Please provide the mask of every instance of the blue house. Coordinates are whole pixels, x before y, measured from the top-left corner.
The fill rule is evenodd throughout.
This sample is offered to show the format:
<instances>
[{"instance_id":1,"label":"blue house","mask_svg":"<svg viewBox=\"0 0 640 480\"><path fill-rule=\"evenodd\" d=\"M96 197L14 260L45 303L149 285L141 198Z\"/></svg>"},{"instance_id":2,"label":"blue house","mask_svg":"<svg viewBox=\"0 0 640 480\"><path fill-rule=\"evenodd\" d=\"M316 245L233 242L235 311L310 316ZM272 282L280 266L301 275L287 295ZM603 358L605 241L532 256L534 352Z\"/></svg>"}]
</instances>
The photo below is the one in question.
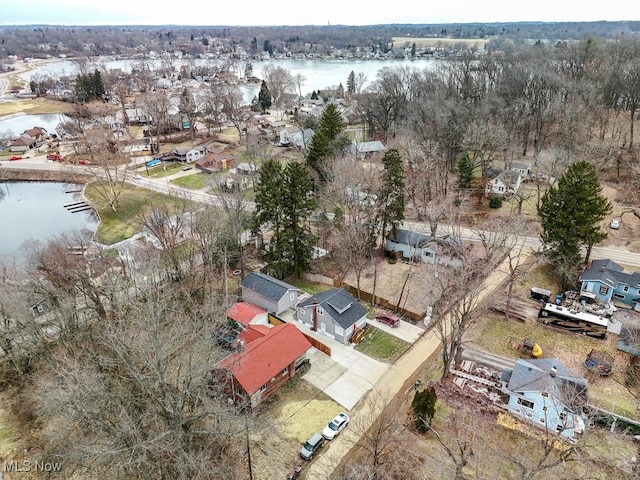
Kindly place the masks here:
<instances>
[{"instance_id":1,"label":"blue house","mask_svg":"<svg viewBox=\"0 0 640 480\"><path fill-rule=\"evenodd\" d=\"M581 286L581 290L593 293L600 303L611 303L615 302L621 304L626 305L635 310L640 311L640 272L628 273L624 272L622 267L612 260L606 259L591 261L580 277Z\"/></svg>"},{"instance_id":2,"label":"blue house","mask_svg":"<svg viewBox=\"0 0 640 480\"><path fill-rule=\"evenodd\" d=\"M513 369L504 369L501 376L502 391L509 396L508 411L515 416L561 437L568 442L576 443L585 429L585 418L582 412L582 406L586 403L588 381L578 376L558 360L554 358L531 359L533 360L519 359L515 362Z\"/></svg>"}]
</instances>

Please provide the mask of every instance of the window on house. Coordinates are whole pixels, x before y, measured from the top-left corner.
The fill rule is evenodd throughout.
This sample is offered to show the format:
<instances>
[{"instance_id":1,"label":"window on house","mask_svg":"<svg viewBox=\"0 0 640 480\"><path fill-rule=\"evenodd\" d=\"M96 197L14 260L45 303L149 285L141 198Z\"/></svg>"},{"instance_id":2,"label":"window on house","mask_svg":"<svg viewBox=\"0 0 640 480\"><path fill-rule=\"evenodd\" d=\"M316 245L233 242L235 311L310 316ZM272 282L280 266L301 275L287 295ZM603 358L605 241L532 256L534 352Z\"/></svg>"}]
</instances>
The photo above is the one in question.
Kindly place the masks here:
<instances>
[{"instance_id":1,"label":"window on house","mask_svg":"<svg viewBox=\"0 0 640 480\"><path fill-rule=\"evenodd\" d=\"M335 327L335 334L338 335L343 335L344 333L344 332L343 328L337 325Z\"/></svg>"},{"instance_id":2,"label":"window on house","mask_svg":"<svg viewBox=\"0 0 640 480\"><path fill-rule=\"evenodd\" d=\"M560 420L564 421L562 422L566 421L567 417L567 416L566 412L561 412L559 415Z\"/></svg>"},{"instance_id":3,"label":"window on house","mask_svg":"<svg viewBox=\"0 0 640 480\"><path fill-rule=\"evenodd\" d=\"M548 392L543 392L540 394L544 397L548 397L549 396Z\"/></svg>"},{"instance_id":4,"label":"window on house","mask_svg":"<svg viewBox=\"0 0 640 480\"><path fill-rule=\"evenodd\" d=\"M264 385L260 387L260 392L262 392L266 391L267 388L267 384L264 384Z\"/></svg>"},{"instance_id":5,"label":"window on house","mask_svg":"<svg viewBox=\"0 0 640 480\"><path fill-rule=\"evenodd\" d=\"M617 299L624 300L625 298L625 296L621 294L615 293L614 292L613 297Z\"/></svg>"},{"instance_id":6,"label":"window on house","mask_svg":"<svg viewBox=\"0 0 640 480\"><path fill-rule=\"evenodd\" d=\"M599 294L602 295L607 295L609 288L607 286L601 285L599 289Z\"/></svg>"},{"instance_id":7,"label":"window on house","mask_svg":"<svg viewBox=\"0 0 640 480\"><path fill-rule=\"evenodd\" d=\"M518 398L517 403L525 407L530 409L534 409L535 404L532 402L526 399L522 398Z\"/></svg>"},{"instance_id":8,"label":"window on house","mask_svg":"<svg viewBox=\"0 0 640 480\"><path fill-rule=\"evenodd\" d=\"M281 375L283 376L287 375L289 371L289 367L288 366L286 367L281 371Z\"/></svg>"},{"instance_id":9,"label":"window on house","mask_svg":"<svg viewBox=\"0 0 640 480\"><path fill-rule=\"evenodd\" d=\"M324 315L323 309L321 307L317 307L317 314L320 315Z\"/></svg>"},{"instance_id":10,"label":"window on house","mask_svg":"<svg viewBox=\"0 0 640 480\"><path fill-rule=\"evenodd\" d=\"M556 427L556 431L558 432L562 432L564 429L565 428L564 425L558 424Z\"/></svg>"},{"instance_id":11,"label":"window on house","mask_svg":"<svg viewBox=\"0 0 640 480\"><path fill-rule=\"evenodd\" d=\"M290 301L293 301L291 302L295 301L295 292L291 291L293 292L290 292Z\"/></svg>"},{"instance_id":12,"label":"window on house","mask_svg":"<svg viewBox=\"0 0 640 480\"><path fill-rule=\"evenodd\" d=\"M627 285L624 285L622 289L622 291L626 293L627 292L629 292L629 288L631 288Z\"/></svg>"}]
</instances>

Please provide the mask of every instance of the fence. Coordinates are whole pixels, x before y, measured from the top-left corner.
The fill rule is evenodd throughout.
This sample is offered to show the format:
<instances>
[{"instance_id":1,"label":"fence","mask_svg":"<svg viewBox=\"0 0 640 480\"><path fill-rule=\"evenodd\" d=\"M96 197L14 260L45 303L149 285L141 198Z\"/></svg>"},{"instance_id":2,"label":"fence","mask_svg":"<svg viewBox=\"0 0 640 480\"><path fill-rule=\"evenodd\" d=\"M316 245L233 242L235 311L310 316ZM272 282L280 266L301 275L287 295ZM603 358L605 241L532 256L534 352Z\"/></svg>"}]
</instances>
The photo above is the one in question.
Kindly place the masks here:
<instances>
[{"instance_id":1,"label":"fence","mask_svg":"<svg viewBox=\"0 0 640 480\"><path fill-rule=\"evenodd\" d=\"M319 340L306 334L303 331L303 334L311 344L314 347L329 356L331 356L331 348L323 343Z\"/></svg>"},{"instance_id":2,"label":"fence","mask_svg":"<svg viewBox=\"0 0 640 480\"><path fill-rule=\"evenodd\" d=\"M425 317L425 312L415 312L404 308L398 307L395 304L384 298L376 295L375 302L372 293L360 290L359 299L365 302L379 306L383 308L395 311L401 315L410 319L415 322L422 321ZM358 292L357 288L342 282L341 279L328 277L320 274L303 273L302 278L309 281L326 285L330 285L337 288L342 287L357 299L358 297Z\"/></svg>"}]
</instances>

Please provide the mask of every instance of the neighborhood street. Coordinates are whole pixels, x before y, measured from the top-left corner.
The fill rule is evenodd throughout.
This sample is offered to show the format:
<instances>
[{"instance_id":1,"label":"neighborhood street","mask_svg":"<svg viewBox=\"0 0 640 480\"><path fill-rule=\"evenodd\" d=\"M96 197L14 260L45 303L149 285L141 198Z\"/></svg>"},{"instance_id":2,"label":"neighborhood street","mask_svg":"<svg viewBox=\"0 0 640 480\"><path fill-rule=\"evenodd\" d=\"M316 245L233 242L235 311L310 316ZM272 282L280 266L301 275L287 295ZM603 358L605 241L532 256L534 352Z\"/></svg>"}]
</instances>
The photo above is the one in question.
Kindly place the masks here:
<instances>
[{"instance_id":1,"label":"neighborhood street","mask_svg":"<svg viewBox=\"0 0 640 480\"><path fill-rule=\"evenodd\" d=\"M200 191L179 187L170 183L169 178L152 179L143 177L134 179L134 169L136 162L127 165L128 170L126 179L129 183L158 192L185 198L195 202L213 205L220 205L219 197ZM99 167L68 165L46 160L46 156L42 155L13 162L2 162L2 168L68 172L72 173L95 172L92 174L100 175ZM591 255L591 259L610 259L620 264L632 267L640 267L640 253L630 251L622 247L602 247L594 246ZM459 234L464 241L480 241L477 229L439 225L438 236L443 236L453 233ZM407 221L403 221L403 227L422 233L429 234L431 229L427 222ZM524 245L530 247L534 252L541 250L541 240L536 237L524 237ZM246 205L249 210L255 209L255 203L246 201ZM197 170L192 170L187 174L195 174ZM180 171L179 175L186 174Z\"/></svg>"}]
</instances>

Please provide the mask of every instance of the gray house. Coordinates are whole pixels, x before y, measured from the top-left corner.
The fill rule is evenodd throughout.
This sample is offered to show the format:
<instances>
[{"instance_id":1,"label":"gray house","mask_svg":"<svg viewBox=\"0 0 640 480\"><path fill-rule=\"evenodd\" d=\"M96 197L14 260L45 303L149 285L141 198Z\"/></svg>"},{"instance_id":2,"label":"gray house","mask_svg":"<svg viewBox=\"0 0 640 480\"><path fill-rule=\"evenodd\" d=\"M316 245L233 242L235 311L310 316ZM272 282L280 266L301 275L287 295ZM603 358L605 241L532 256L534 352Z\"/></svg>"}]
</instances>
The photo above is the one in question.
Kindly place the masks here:
<instances>
[{"instance_id":1,"label":"gray house","mask_svg":"<svg viewBox=\"0 0 640 480\"><path fill-rule=\"evenodd\" d=\"M241 284L242 296L243 301L257 306L269 312L272 312L278 315L297 304L301 291L300 289L268 275L258 272L252 272L243 279Z\"/></svg>"},{"instance_id":2,"label":"gray house","mask_svg":"<svg viewBox=\"0 0 640 480\"><path fill-rule=\"evenodd\" d=\"M404 259L412 259L426 263L450 265L458 267L461 263L456 253L460 245L452 237L448 236L440 240L431 237L423 234L406 229L396 229L395 234L391 233L386 239L385 246L386 249L394 252L401 252Z\"/></svg>"},{"instance_id":3,"label":"gray house","mask_svg":"<svg viewBox=\"0 0 640 480\"><path fill-rule=\"evenodd\" d=\"M504 369L501 376L502 391L509 396L508 409L511 414L528 422L555 434L572 443L576 442L585 429L585 418L582 411L587 399L587 380L577 375L557 359L553 358L542 358L533 360L518 359L515 363L513 369Z\"/></svg>"},{"instance_id":4,"label":"gray house","mask_svg":"<svg viewBox=\"0 0 640 480\"><path fill-rule=\"evenodd\" d=\"M356 299L343 288L339 288L319 293L303 302L296 307L298 320L304 324L319 332L344 344L349 344L354 331L358 328L362 328L366 323L367 311Z\"/></svg>"}]
</instances>

